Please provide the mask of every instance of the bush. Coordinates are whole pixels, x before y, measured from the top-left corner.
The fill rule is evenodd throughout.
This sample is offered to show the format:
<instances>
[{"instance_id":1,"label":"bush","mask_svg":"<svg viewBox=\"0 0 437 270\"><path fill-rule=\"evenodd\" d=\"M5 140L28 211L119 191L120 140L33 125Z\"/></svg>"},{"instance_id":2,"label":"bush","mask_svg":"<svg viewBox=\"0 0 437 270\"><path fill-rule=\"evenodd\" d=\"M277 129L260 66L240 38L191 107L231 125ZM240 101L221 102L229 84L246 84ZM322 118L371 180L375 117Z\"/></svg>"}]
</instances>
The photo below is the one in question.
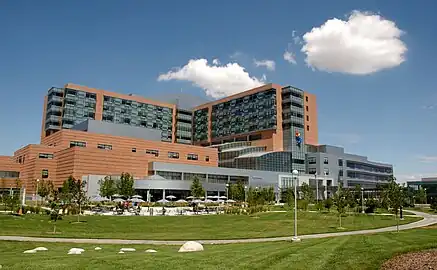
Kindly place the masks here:
<instances>
[{"instance_id":1,"label":"bush","mask_svg":"<svg viewBox=\"0 0 437 270\"><path fill-rule=\"evenodd\" d=\"M324 202L320 201L315 204L315 209L316 207L317 211L322 211L324 207L323 203Z\"/></svg>"},{"instance_id":2,"label":"bush","mask_svg":"<svg viewBox=\"0 0 437 270\"><path fill-rule=\"evenodd\" d=\"M333 202L331 198L329 198L325 200L324 202L324 206L329 212L331 208L332 208L333 204Z\"/></svg>"},{"instance_id":3,"label":"bush","mask_svg":"<svg viewBox=\"0 0 437 270\"><path fill-rule=\"evenodd\" d=\"M430 208L436 212L437 212L437 200L435 199L434 199L430 206Z\"/></svg>"},{"instance_id":4,"label":"bush","mask_svg":"<svg viewBox=\"0 0 437 270\"><path fill-rule=\"evenodd\" d=\"M367 208L365 209L365 213L374 213L376 209L377 209L379 205L378 201L372 198L366 201L366 206Z\"/></svg>"},{"instance_id":5,"label":"bush","mask_svg":"<svg viewBox=\"0 0 437 270\"><path fill-rule=\"evenodd\" d=\"M36 214L39 214L41 211L41 207L37 206L39 207L35 207L34 209L34 213Z\"/></svg>"},{"instance_id":6,"label":"bush","mask_svg":"<svg viewBox=\"0 0 437 270\"><path fill-rule=\"evenodd\" d=\"M307 211L308 209L309 202L306 200L299 200L298 203L298 209L302 210Z\"/></svg>"}]
</instances>

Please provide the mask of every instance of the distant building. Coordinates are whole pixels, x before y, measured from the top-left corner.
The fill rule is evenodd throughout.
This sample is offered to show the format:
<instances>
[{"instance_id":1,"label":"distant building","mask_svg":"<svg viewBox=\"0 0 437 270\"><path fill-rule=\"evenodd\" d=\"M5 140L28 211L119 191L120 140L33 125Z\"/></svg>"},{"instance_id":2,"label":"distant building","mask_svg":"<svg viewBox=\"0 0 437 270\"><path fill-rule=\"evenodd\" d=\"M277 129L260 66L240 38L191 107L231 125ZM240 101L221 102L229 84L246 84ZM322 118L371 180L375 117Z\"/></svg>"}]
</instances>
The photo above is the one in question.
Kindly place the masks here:
<instances>
[{"instance_id":1,"label":"distant building","mask_svg":"<svg viewBox=\"0 0 437 270\"><path fill-rule=\"evenodd\" d=\"M421 188L425 189L427 198L427 203L431 203L433 200L437 199L437 177L425 177L427 178L422 178L421 181L408 181L407 183L407 187L409 187L415 190L418 190L421 186Z\"/></svg>"},{"instance_id":2,"label":"distant building","mask_svg":"<svg viewBox=\"0 0 437 270\"><path fill-rule=\"evenodd\" d=\"M312 145L307 145L307 155L306 162L308 174L313 174L330 176L335 180L334 185L337 186L339 182L343 183L344 187L352 187L359 185L364 188L369 189L375 188L380 184L388 183L391 175L393 175L393 166L390 164L369 161L367 157L353 154L345 153L343 148L329 145L320 145L316 146Z\"/></svg>"}]
</instances>

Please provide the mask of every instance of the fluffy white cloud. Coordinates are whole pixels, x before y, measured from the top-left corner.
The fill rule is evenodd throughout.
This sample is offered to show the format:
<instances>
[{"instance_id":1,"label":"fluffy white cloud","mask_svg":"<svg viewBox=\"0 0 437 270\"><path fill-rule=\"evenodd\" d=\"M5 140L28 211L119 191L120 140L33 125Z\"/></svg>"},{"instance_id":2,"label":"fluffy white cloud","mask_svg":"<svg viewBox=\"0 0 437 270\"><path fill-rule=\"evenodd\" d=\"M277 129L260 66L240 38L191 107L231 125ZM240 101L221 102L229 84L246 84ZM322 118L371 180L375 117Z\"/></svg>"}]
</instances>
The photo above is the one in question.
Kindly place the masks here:
<instances>
[{"instance_id":1,"label":"fluffy white cloud","mask_svg":"<svg viewBox=\"0 0 437 270\"><path fill-rule=\"evenodd\" d=\"M229 63L225 65L221 65L217 64L209 65L207 59L192 59L184 66L173 70L159 76L157 81L167 81L174 80L187 81L191 82L196 86L204 89L207 95L214 98L218 98L230 95L260 86L265 84L265 80L254 77L249 75L245 68L236 63ZM217 60L216 63L220 63Z\"/></svg>"},{"instance_id":2,"label":"fluffy white cloud","mask_svg":"<svg viewBox=\"0 0 437 270\"><path fill-rule=\"evenodd\" d=\"M396 25L393 21L385 19L378 15L364 12L353 11L346 22L335 18L327 21L319 27L315 27L309 32L303 35L304 44L301 51L306 54L306 63L313 68L329 72L337 72L361 75L373 73L382 70L398 66L405 61L406 46L400 38L403 33Z\"/></svg>"},{"instance_id":3,"label":"fluffy white cloud","mask_svg":"<svg viewBox=\"0 0 437 270\"><path fill-rule=\"evenodd\" d=\"M268 70L273 71L275 70L275 61L271 60L263 60L257 61L259 60L254 59L254 62L255 66L260 67L260 66L262 67L266 67Z\"/></svg>"},{"instance_id":4,"label":"fluffy white cloud","mask_svg":"<svg viewBox=\"0 0 437 270\"><path fill-rule=\"evenodd\" d=\"M283 55L284 60L285 60L290 63L294 64L298 64L297 63L295 59L295 57L293 53L287 50L286 50Z\"/></svg>"}]
</instances>

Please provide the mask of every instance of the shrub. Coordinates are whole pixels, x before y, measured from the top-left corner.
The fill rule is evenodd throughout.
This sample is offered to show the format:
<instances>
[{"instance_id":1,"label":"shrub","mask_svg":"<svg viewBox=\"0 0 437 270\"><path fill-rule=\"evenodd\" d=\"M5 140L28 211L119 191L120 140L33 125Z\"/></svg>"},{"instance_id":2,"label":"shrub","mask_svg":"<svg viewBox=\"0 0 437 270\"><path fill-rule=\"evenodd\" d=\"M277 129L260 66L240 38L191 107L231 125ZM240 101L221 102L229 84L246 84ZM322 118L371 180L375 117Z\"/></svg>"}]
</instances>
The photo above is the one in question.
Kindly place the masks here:
<instances>
[{"instance_id":1,"label":"shrub","mask_svg":"<svg viewBox=\"0 0 437 270\"><path fill-rule=\"evenodd\" d=\"M35 207L34 209L34 213L36 214L39 214L41 211L41 207L37 206L39 207Z\"/></svg>"},{"instance_id":2,"label":"shrub","mask_svg":"<svg viewBox=\"0 0 437 270\"><path fill-rule=\"evenodd\" d=\"M323 203L324 202L320 201L315 204L315 209L316 207L317 211L322 211L324 207Z\"/></svg>"},{"instance_id":3,"label":"shrub","mask_svg":"<svg viewBox=\"0 0 437 270\"><path fill-rule=\"evenodd\" d=\"M298 209L304 210L304 211L308 210L308 208L309 202L306 200L299 200L298 203Z\"/></svg>"},{"instance_id":4,"label":"shrub","mask_svg":"<svg viewBox=\"0 0 437 270\"><path fill-rule=\"evenodd\" d=\"M437 199L434 199L430 206L430 208L436 212L437 212Z\"/></svg>"},{"instance_id":5,"label":"shrub","mask_svg":"<svg viewBox=\"0 0 437 270\"><path fill-rule=\"evenodd\" d=\"M366 206L367 208L365 210L366 213L374 213L376 209L377 209L379 205L378 201L372 198L366 201Z\"/></svg>"},{"instance_id":6,"label":"shrub","mask_svg":"<svg viewBox=\"0 0 437 270\"><path fill-rule=\"evenodd\" d=\"M332 208L333 204L333 202L331 198L329 198L325 200L324 202L324 206L329 212L331 208Z\"/></svg>"}]
</instances>

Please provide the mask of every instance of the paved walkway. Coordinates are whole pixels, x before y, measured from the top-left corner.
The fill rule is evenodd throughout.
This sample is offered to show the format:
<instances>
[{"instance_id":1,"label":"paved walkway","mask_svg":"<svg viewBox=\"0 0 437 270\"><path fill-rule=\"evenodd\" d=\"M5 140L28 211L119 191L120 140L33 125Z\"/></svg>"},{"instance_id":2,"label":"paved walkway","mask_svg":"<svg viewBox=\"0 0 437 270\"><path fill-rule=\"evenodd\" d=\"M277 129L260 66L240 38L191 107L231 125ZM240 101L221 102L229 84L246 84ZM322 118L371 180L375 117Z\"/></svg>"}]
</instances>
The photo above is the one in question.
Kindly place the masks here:
<instances>
[{"instance_id":1,"label":"paved walkway","mask_svg":"<svg viewBox=\"0 0 437 270\"><path fill-rule=\"evenodd\" d=\"M83 239L61 238L48 238L34 237L12 236L0 236L0 240L13 241L36 242L48 242L71 243L102 244L139 244L162 245L182 245L187 241L174 241L152 240L134 240L112 239ZM341 236L354 235L371 234L385 232L397 231L397 226L376 229L353 231L304 235L300 235L299 238L304 239L324 238ZM248 243L273 242L280 241L291 241L293 237L289 236L287 237L261 238L251 239L239 239L217 240L195 240L200 243L205 244L225 244ZM399 230L405 230L423 227L437 224L437 215L431 215L426 213L409 210L407 212L411 212L418 216L423 217L423 219L419 221L399 226ZM292 233L292 228L289 229Z\"/></svg>"}]
</instances>

